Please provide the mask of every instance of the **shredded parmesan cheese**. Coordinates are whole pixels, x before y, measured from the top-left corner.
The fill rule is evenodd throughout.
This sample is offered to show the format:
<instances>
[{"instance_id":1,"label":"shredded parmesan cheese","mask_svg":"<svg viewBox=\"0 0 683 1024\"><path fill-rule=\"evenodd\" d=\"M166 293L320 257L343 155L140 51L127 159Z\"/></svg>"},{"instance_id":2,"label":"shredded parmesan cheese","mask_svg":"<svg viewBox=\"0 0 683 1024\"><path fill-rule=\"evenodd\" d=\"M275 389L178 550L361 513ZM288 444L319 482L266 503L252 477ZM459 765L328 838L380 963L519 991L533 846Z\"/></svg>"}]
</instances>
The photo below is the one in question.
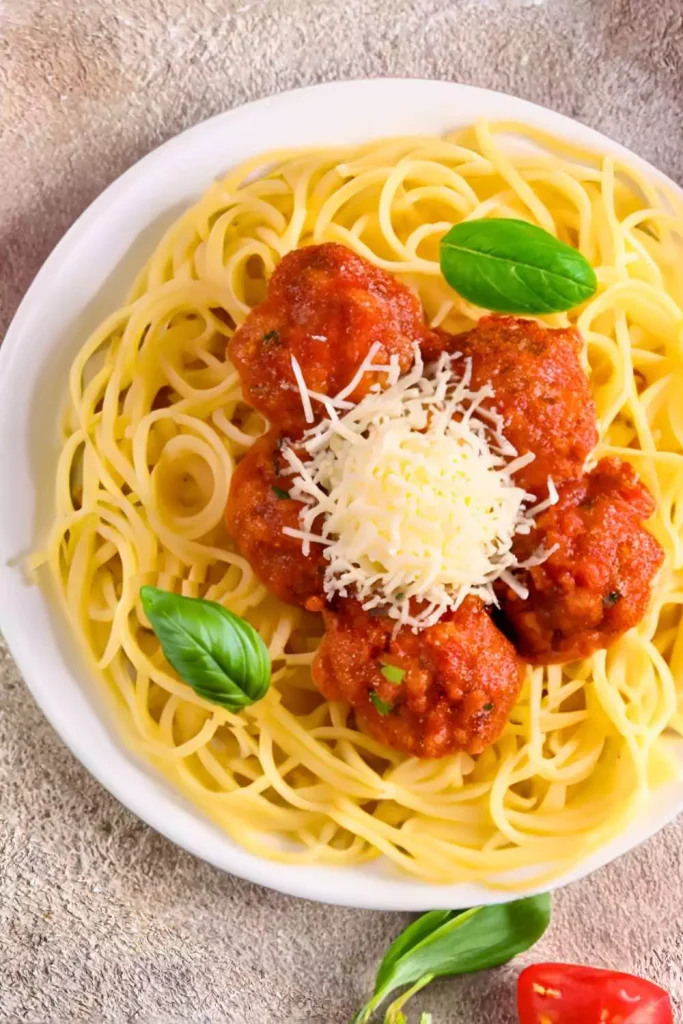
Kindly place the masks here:
<instances>
[{"instance_id":1,"label":"shredded parmesan cheese","mask_svg":"<svg viewBox=\"0 0 683 1024\"><path fill-rule=\"evenodd\" d=\"M514 536L530 532L534 516L557 501L557 491L549 480L549 499L529 507L535 498L514 484L513 474L533 460L532 453L520 457L504 436L502 417L481 404L494 396L490 386L471 390L471 360L445 354L426 371L417 345L412 369L402 378L396 356L386 365L373 364L379 345L374 345L353 380L334 398L307 391L300 365L291 359L308 423L313 419L312 399L324 405L327 416L306 432L301 442L283 448L293 482L289 495L303 503L299 529L284 528L286 533L301 540L305 554L314 543L323 545L327 565L324 584L326 597L355 595L367 609L381 606L398 623L419 630L435 623L447 610L457 608L469 593L495 604L493 583L501 578L523 597L528 595L513 570L542 562L551 552L539 551L522 565L511 552ZM387 388L376 384L355 407L347 401L366 372L385 372Z\"/></svg>"},{"instance_id":2,"label":"shredded parmesan cheese","mask_svg":"<svg viewBox=\"0 0 683 1024\"><path fill-rule=\"evenodd\" d=\"M310 395L306 386L301 367L296 359L292 354L291 359L292 367L298 387L300 391L306 423L314 423L314 415Z\"/></svg>"}]
</instances>

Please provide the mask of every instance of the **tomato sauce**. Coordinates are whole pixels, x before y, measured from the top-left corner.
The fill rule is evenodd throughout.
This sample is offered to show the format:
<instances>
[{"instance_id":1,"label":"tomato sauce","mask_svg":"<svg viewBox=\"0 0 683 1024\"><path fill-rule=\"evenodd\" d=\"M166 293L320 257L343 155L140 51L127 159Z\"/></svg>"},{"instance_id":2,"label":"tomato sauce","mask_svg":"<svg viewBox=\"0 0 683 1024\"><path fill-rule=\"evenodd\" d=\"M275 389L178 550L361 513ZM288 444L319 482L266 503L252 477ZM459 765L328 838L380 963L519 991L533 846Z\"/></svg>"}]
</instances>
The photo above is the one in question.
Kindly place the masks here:
<instances>
[{"instance_id":1,"label":"tomato sauce","mask_svg":"<svg viewBox=\"0 0 683 1024\"><path fill-rule=\"evenodd\" d=\"M281 453L280 442L277 432L271 431L255 444L239 464L232 477L226 510L226 526L237 546L263 584L278 598L288 603L305 606L311 610L320 610L324 603L322 586L324 571L322 547L313 544L309 555L303 555L301 540L282 533L285 527L300 529L299 517L302 507L301 503L289 497L290 479L284 473L287 465Z\"/></svg>"},{"instance_id":2,"label":"tomato sauce","mask_svg":"<svg viewBox=\"0 0 683 1024\"><path fill-rule=\"evenodd\" d=\"M460 750L478 754L501 734L521 686L522 660L542 664L568 662L608 646L643 617L664 551L643 523L654 511L654 501L629 464L604 458L590 474L584 474L585 460L598 441L596 414L588 379L580 363L580 340L575 330L551 330L533 321L509 317L484 317L472 331L454 338L426 328L419 301L407 287L341 245L326 243L287 253L272 278L265 301L253 310L229 343L229 356L240 373L245 399L269 418L274 428L249 451L233 474L226 510L228 532L263 584L280 600L324 613L326 633L312 668L315 681L327 699L348 701L358 723L382 743L418 757L437 757ZM552 552L543 563L518 572L530 595L522 600L508 585L498 585L500 630L480 599L472 598L417 635L379 610L366 611L351 597L327 605L322 587L326 564L321 545L303 555L300 539L283 534L284 527L300 528L301 503L290 497L291 478L280 448L287 437L299 437L307 424L290 357L296 356L309 389L332 397L351 382L374 342L379 344L375 362L386 365L396 355L402 372L412 366L414 343L421 344L425 360L433 360L444 350L471 358L473 390L490 384L494 395L483 404L501 414L504 434L520 455L531 451L535 460L514 475L515 482L538 497L546 497L550 477L559 490L559 502L540 514L530 534L516 538L515 553L522 562L542 549ZM348 398L357 402L384 374L367 373ZM315 417L325 414L321 403L313 401Z\"/></svg>"},{"instance_id":3,"label":"tomato sauce","mask_svg":"<svg viewBox=\"0 0 683 1024\"><path fill-rule=\"evenodd\" d=\"M308 389L333 397L351 382L375 341L379 344L374 363L387 365L391 356L397 355L402 373L412 365L414 346L429 336L419 299L401 282L340 244L327 243L292 251L284 257L272 277L266 300L253 310L229 342L228 354L240 375L245 399L283 432L297 436L307 425L291 361L293 355L300 364ZM384 373L367 373L349 399L359 401L375 383L387 380ZM323 411L319 403L313 405L318 418Z\"/></svg>"},{"instance_id":4,"label":"tomato sauce","mask_svg":"<svg viewBox=\"0 0 683 1024\"><path fill-rule=\"evenodd\" d=\"M520 456L532 451L535 460L516 473L514 479L517 485L541 497L547 496L547 481L551 476L556 486L581 476L586 458L598 441L595 407L588 378L579 361L580 339L575 330L549 329L534 321L508 317L484 317L471 332L453 337L441 336L440 347L452 352L459 352L472 359L472 389L477 390L488 383L493 389L493 397L483 402L483 408L494 408L502 417L505 436ZM422 348L426 358L434 358L440 345L429 339Z\"/></svg>"},{"instance_id":5,"label":"tomato sauce","mask_svg":"<svg viewBox=\"0 0 683 1024\"><path fill-rule=\"evenodd\" d=\"M462 749L476 755L497 738L507 721L521 685L521 666L512 644L498 631L481 601L469 596L456 611L447 613L438 623L416 634L403 626L394 637L395 619L363 609L356 600L341 600L335 608L324 613L326 632L313 666L313 679L328 699L348 701L357 719L378 741L415 756L433 759Z\"/></svg>"},{"instance_id":6,"label":"tomato sauce","mask_svg":"<svg viewBox=\"0 0 683 1024\"><path fill-rule=\"evenodd\" d=\"M558 503L540 514L530 535L518 538L515 550L521 561L542 547L546 550L555 549L543 563L517 575L529 589L529 597L524 601L508 588L501 588L502 606L521 656L537 664L561 663L581 658L610 645L642 619L649 601L652 581L664 558L662 547L642 523L654 512L655 502L631 465L616 458L603 458L591 473L561 486Z\"/></svg>"}]
</instances>

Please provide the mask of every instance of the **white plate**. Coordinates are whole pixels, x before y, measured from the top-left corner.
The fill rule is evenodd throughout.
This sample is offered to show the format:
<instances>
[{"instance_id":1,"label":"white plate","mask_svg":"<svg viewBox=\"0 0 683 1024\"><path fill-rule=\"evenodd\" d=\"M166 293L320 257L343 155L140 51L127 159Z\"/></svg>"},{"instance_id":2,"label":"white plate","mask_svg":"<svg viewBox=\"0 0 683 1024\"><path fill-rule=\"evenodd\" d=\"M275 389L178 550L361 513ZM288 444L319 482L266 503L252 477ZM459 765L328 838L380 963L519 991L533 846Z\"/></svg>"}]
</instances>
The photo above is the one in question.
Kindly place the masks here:
<instances>
[{"instance_id":1,"label":"white plate","mask_svg":"<svg viewBox=\"0 0 683 1024\"><path fill-rule=\"evenodd\" d=\"M622 155L655 179L673 184L629 151L572 120L513 97L462 85L432 81L374 80L316 86L259 101L211 119L172 140L136 164L93 203L60 242L33 282L10 328L0 353L0 624L26 682L49 720L80 761L108 790L147 823L187 850L240 877L298 896L351 906L399 910L468 906L499 901L502 895L475 884L433 887L400 874L381 862L348 869L284 865L260 859L237 846L146 765L127 752L107 717L98 685L87 674L63 620L44 591L29 585L16 561L43 538L52 513L54 467L58 451L57 418L67 387L67 368L90 330L121 302L129 284L167 226L219 175L252 155L281 146L347 143L402 133L439 133L479 117L523 120L597 149ZM683 808L682 782L657 790L634 826L557 882L564 885L618 856L657 831Z\"/></svg>"}]
</instances>

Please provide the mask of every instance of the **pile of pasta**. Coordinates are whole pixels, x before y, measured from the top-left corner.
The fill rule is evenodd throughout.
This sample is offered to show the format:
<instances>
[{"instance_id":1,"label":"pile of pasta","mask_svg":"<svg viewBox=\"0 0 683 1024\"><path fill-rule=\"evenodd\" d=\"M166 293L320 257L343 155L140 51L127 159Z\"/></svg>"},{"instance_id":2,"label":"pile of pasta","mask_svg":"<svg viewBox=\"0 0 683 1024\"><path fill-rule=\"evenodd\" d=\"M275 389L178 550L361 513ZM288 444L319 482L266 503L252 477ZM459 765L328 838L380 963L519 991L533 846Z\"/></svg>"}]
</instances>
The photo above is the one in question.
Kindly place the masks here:
<instances>
[{"instance_id":1,"label":"pile of pasta","mask_svg":"<svg viewBox=\"0 0 683 1024\"><path fill-rule=\"evenodd\" d=\"M683 310L683 203L614 157L594 154L520 124L477 123L445 137L394 138L351 147L270 153L233 170L217 183L168 230L124 303L87 340L71 367L53 529L36 566L43 562L56 581L71 625L104 688L127 742L233 838L258 855L298 864L354 865L384 855L393 865L431 883L477 881L510 888L538 883L565 870L624 828L652 791L678 771L672 737L683 730L680 693L683 676ZM528 669L520 696L501 738L475 759L464 752L438 760L417 760L385 747L356 729L345 705L324 700L311 681L310 665L321 634L320 619L271 597L227 537L222 519L232 471L267 425L242 399L237 374L225 357L228 338L265 294L267 280L284 253L303 244L339 241L403 280L419 294L429 323L458 333L484 314L451 291L439 272L439 239L455 222L487 216L525 218L581 250L597 271L598 292L584 307L541 319L550 326L578 326L599 415L601 441L595 456L617 455L632 462L658 503L650 527L667 552L647 617L609 649L572 665ZM274 675L266 698L234 715L199 698L169 667L142 611L138 590L143 583L220 602L258 627L270 650Z\"/></svg>"}]
</instances>

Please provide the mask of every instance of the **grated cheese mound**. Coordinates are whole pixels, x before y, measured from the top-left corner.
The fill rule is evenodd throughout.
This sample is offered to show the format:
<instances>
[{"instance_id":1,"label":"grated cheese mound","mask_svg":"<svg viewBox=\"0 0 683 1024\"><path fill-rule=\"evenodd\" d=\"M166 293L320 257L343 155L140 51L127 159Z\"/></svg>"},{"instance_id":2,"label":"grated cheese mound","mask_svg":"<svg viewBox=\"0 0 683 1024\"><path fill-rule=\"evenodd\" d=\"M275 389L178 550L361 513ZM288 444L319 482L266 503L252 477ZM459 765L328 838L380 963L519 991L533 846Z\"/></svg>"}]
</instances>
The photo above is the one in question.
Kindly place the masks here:
<instances>
[{"instance_id":1,"label":"grated cheese mound","mask_svg":"<svg viewBox=\"0 0 683 1024\"><path fill-rule=\"evenodd\" d=\"M456 609L468 594L490 603L496 603L493 581L503 579L524 598L528 592L514 576L514 569L542 562L551 552L540 551L525 563L518 563L511 550L515 535L530 532L534 516L557 500L557 492L549 480L549 498L531 508L534 498L513 482L514 473L534 459L531 453L520 457L504 437L502 417L481 405L494 394L490 386L471 390L471 359L445 353L426 370L416 345L412 369L401 378L396 356L386 365L372 363L379 346L374 345L351 383L333 399L307 390L301 367L291 358L305 411L312 410L312 400L323 404L327 417L306 431L301 442L282 449L294 482L289 495L304 503L299 529L285 528L285 533L301 539L305 554L313 543L322 544L327 562L324 584L325 596L356 596L367 610L379 607L400 625L408 625L417 631L437 622L447 610ZM347 400L366 372L385 372L387 388L377 385L355 406Z\"/></svg>"}]
</instances>

